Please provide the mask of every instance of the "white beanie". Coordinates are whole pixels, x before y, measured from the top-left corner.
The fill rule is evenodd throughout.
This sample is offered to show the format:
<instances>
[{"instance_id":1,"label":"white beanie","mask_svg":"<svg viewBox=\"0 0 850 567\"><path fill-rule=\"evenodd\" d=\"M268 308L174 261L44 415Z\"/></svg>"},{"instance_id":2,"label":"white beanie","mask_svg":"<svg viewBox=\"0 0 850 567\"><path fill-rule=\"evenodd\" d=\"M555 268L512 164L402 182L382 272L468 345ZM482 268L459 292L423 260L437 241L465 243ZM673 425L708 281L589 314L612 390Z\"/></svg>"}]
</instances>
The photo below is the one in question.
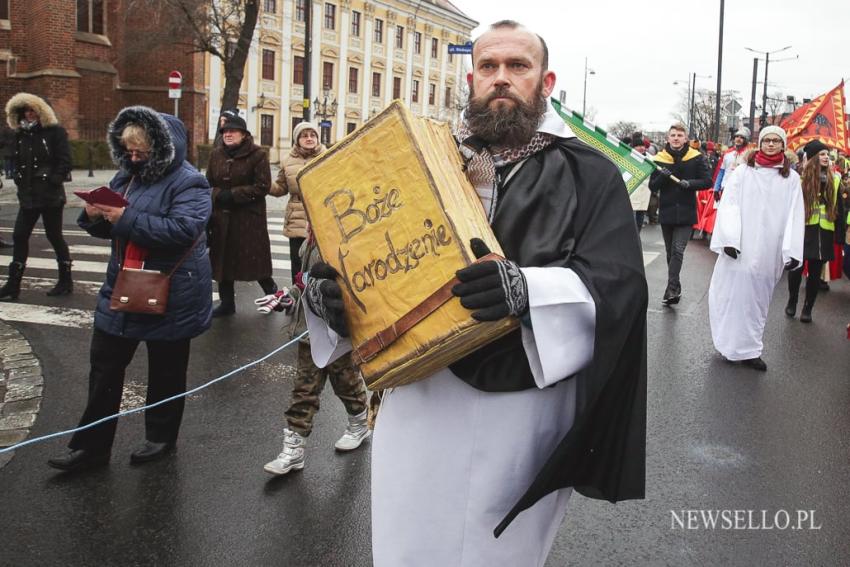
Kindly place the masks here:
<instances>
[{"instance_id":1,"label":"white beanie","mask_svg":"<svg viewBox=\"0 0 850 567\"><path fill-rule=\"evenodd\" d=\"M296 125L293 131L293 137L292 139L293 145L296 145L300 135L303 131L308 129L313 130L319 138L319 129L316 125L311 122L306 121L302 121Z\"/></svg>"},{"instance_id":2,"label":"white beanie","mask_svg":"<svg viewBox=\"0 0 850 567\"><path fill-rule=\"evenodd\" d=\"M787 147L787 135L785 130L777 126L772 125L762 128L759 132L759 144L760 146L764 137L769 134L773 134L779 136L782 140L783 146Z\"/></svg>"}]
</instances>

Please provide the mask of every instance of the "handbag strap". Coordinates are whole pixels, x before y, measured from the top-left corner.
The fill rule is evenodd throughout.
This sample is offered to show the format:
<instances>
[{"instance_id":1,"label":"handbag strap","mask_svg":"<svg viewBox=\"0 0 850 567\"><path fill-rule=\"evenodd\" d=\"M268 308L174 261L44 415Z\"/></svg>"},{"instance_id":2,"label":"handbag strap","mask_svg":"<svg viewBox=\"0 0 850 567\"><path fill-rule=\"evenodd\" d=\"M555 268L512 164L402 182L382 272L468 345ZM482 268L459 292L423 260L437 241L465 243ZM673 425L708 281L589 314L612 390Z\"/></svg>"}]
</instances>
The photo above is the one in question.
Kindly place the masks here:
<instances>
[{"instance_id":1,"label":"handbag strap","mask_svg":"<svg viewBox=\"0 0 850 567\"><path fill-rule=\"evenodd\" d=\"M193 251L198 242L200 238L200 234L186 251L177 263L173 266L171 270L168 274L169 279L184 261L188 258L189 254Z\"/></svg>"}]
</instances>

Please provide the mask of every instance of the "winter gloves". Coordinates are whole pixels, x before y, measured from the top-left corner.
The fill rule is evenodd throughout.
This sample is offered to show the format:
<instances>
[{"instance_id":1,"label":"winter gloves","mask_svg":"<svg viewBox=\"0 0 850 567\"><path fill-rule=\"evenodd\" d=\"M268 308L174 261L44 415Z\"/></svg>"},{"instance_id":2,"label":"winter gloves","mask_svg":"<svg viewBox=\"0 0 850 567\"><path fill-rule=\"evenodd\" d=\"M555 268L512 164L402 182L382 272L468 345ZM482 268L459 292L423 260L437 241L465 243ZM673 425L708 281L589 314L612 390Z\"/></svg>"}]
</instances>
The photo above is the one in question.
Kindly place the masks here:
<instances>
[{"instance_id":1,"label":"winter gloves","mask_svg":"<svg viewBox=\"0 0 850 567\"><path fill-rule=\"evenodd\" d=\"M492 260L473 264L456 272L456 276L462 282L452 287L452 293L461 298L461 303L465 308L473 310L472 317L479 321L494 321L510 315L520 317L528 312L529 306L527 283L517 263L507 260ZM470 241L475 258L481 258L491 252L482 240L475 238Z\"/></svg>"},{"instance_id":2,"label":"winter gloves","mask_svg":"<svg viewBox=\"0 0 850 567\"><path fill-rule=\"evenodd\" d=\"M224 208L228 208L233 207L235 203L233 195L231 189L223 189L218 192L216 199L216 204Z\"/></svg>"},{"instance_id":3,"label":"winter gloves","mask_svg":"<svg viewBox=\"0 0 850 567\"><path fill-rule=\"evenodd\" d=\"M732 247L724 247L723 250L725 254L726 254L733 259L737 259L738 255L740 252L734 248Z\"/></svg>"},{"instance_id":4,"label":"winter gloves","mask_svg":"<svg viewBox=\"0 0 850 567\"><path fill-rule=\"evenodd\" d=\"M349 337L349 331L344 316L344 304L342 298L342 291L336 279L340 275L332 266L323 262L319 262L311 267L304 292L307 304L313 313L326 322L330 328L342 337Z\"/></svg>"},{"instance_id":5,"label":"winter gloves","mask_svg":"<svg viewBox=\"0 0 850 567\"><path fill-rule=\"evenodd\" d=\"M660 167L656 169L659 173L669 178L671 178L673 175L672 171L664 167ZM690 189L690 182L684 179L680 180L676 181L676 183L680 188L685 189Z\"/></svg>"},{"instance_id":6,"label":"winter gloves","mask_svg":"<svg viewBox=\"0 0 850 567\"><path fill-rule=\"evenodd\" d=\"M274 293L255 300L255 305L257 305L257 311L264 314L269 314L273 311L283 312L290 315L295 305L295 300L286 287Z\"/></svg>"},{"instance_id":7,"label":"winter gloves","mask_svg":"<svg viewBox=\"0 0 850 567\"><path fill-rule=\"evenodd\" d=\"M784 265L784 270L787 271L792 271L796 269L801 266L801 264L799 260L792 258Z\"/></svg>"}]
</instances>

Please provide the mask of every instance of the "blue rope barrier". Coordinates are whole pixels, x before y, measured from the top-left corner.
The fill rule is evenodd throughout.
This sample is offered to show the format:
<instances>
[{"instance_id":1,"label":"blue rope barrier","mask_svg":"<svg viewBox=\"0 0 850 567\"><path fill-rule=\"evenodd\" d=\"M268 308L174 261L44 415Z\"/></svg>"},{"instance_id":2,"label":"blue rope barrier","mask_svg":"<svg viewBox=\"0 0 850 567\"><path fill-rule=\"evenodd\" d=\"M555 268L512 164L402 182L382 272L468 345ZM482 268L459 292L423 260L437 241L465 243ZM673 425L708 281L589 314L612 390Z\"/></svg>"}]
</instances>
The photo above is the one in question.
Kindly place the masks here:
<instances>
[{"instance_id":1,"label":"blue rope barrier","mask_svg":"<svg viewBox=\"0 0 850 567\"><path fill-rule=\"evenodd\" d=\"M22 447L51 439L89 429L108 421L136 413L168 403L177 399L191 395L225 379L265 361L308 335L308 331L305 332L260 358L183 393L175 395L149 405L132 409L102 418L94 422L72 429L61 431L27 440L5 448L0 449L0 454L13 451Z\"/></svg>"}]
</instances>

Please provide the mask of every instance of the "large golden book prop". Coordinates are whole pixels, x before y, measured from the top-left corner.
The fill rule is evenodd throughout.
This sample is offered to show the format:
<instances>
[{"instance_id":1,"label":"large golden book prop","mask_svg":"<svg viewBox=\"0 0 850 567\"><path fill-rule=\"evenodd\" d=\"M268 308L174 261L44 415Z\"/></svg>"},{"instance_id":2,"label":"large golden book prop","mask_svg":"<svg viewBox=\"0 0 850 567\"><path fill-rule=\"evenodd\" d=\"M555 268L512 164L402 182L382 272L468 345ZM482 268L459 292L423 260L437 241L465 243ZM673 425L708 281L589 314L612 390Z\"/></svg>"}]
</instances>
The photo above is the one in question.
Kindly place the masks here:
<instances>
[{"instance_id":1,"label":"large golden book prop","mask_svg":"<svg viewBox=\"0 0 850 567\"><path fill-rule=\"evenodd\" d=\"M491 230L479 198L463 173L461 157L447 125L428 119L414 117L400 101L393 102L386 110L299 172L298 179L311 226L324 260L339 270L344 303L353 346L352 358L371 390L411 383L426 377L517 327L514 317L487 323L476 322L449 290L456 271L476 261L469 244L472 237L481 238L495 254L503 254Z\"/></svg>"}]
</instances>

